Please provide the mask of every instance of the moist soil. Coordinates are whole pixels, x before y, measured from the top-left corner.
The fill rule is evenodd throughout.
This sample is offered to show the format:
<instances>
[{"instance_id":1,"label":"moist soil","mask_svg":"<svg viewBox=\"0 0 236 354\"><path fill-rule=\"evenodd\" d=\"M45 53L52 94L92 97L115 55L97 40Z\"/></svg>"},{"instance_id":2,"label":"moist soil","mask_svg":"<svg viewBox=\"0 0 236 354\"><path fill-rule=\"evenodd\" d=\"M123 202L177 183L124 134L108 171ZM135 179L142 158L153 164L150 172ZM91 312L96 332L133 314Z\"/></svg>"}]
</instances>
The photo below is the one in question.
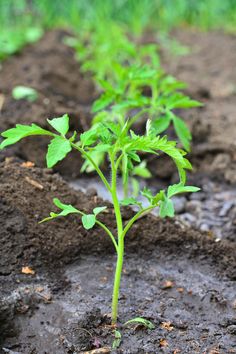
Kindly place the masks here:
<instances>
[{"instance_id":1,"label":"moist soil","mask_svg":"<svg viewBox=\"0 0 236 354\"><path fill-rule=\"evenodd\" d=\"M51 200L56 196L66 203L70 203L87 212L91 211L96 205L105 205L93 192L86 194L72 189L58 176L49 171L8 160L0 165L1 198L0 210L1 216L1 290L0 319L3 353L77 353L97 349L99 353L109 353L113 338L110 323L110 307L115 258L110 240L97 227L88 232L82 228L80 220L74 216L44 224L37 223L52 210L56 211ZM151 215L139 220L127 236L125 262L120 299L120 323L136 316L142 316L152 321L155 325L155 330L148 330L139 326L120 327L123 336L121 346L113 353L179 353L208 353L212 350L224 353L235 352L236 319L235 315L236 305L236 263L235 244L228 241L217 242L212 235L188 228L181 221L171 219L161 220ZM114 215L107 201L108 210L100 219L114 230ZM126 220L132 215L133 211L129 210L124 213ZM26 274L23 267L30 267L30 273Z\"/></svg>"},{"instance_id":2,"label":"moist soil","mask_svg":"<svg viewBox=\"0 0 236 354\"><path fill-rule=\"evenodd\" d=\"M55 171L43 169L47 140L42 139L27 139L13 147L1 152L0 179L0 236L2 246L0 250L0 337L2 353L34 354L49 353L57 354L86 352L107 353L236 353L236 269L235 238L236 216L235 193L236 174L235 135L235 83L236 37L219 33L203 33L182 31L174 33L175 37L190 48L190 53L183 57L175 57L164 51L162 55L166 70L190 84L187 91L191 96L204 102L204 107L178 113L185 118L193 133L193 151L191 157L194 167L190 182L202 186L202 191L194 195L175 199L178 218L162 220L152 215L139 220L127 236L125 262L120 299L120 314L119 323L122 339L120 347L112 351L113 332L110 323L110 307L115 258L111 242L103 232L96 227L89 232L84 230L79 219L73 216L43 224L37 222L56 209L51 198L56 197L90 213L95 206L108 206L106 213L101 214L101 219L115 232L114 216L110 204L101 199L92 188L88 190L89 183L82 181L79 171L81 163L76 153L57 166L57 171L68 178L80 176L72 185L79 188L86 183L85 193L72 189ZM98 92L89 76L81 73L79 65L74 58L73 50L62 44L66 31L54 31L46 34L42 40L3 62L0 74L0 129L4 130L18 123L36 123L46 127L46 119L69 113L72 120L72 129L82 131L88 128L91 120L90 107ZM155 161L150 161L149 165L156 177L153 181L153 188L175 179L172 165L166 164L164 158L161 163L165 168L156 169ZM31 104L24 100L14 101L10 94L15 85L31 86L39 92L39 99ZM121 327L127 319L142 316L155 323L155 330L148 330L139 326ZM132 215L133 211L129 208L122 214L126 222ZM34 161L38 167L34 167L24 161Z\"/></svg>"},{"instance_id":3,"label":"moist soil","mask_svg":"<svg viewBox=\"0 0 236 354\"><path fill-rule=\"evenodd\" d=\"M193 146L191 159L195 169L199 173L203 173L213 178L235 184L236 178L235 136L236 132L235 118L236 76L234 65L236 61L236 36L219 33L204 33L183 30L172 34L175 38L188 48L189 54L182 56L176 56L168 50L161 51L163 65L167 71L188 84L187 92L192 98L197 99L204 103L204 107L179 111L178 114L184 118L191 129L193 134ZM68 33L60 30L49 32L37 43L27 47L17 55L10 58L3 64L0 74L1 85L0 90L1 97L0 122L1 131L14 126L18 123L26 124L33 123L49 128L46 119L56 117L68 113L71 118L71 131L77 130L81 132L90 126L91 118L91 104L99 93L88 74L81 73L80 64L75 60L73 50L64 44L63 40ZM13 154L26 160L33 161L39 166L45 167L45 153L49 139L42 137L35 142L34 138L25 139L14 147L1 153L0 158L2 159ZM60 163L56 168L60 173L71 178L80 175L81 161L76 153L71 153L70 158ZM11 96L12 89L17 85L23 85L35 88L39 93L39 99L30 104L25 100L16 101ZM161 166L156 164L155 159L150 161L149 166L154 176L170 180L174 171L174 167L167 158L163 158ZM157 41L148 35L145 41Z\"/></svg>"},{"instance_id":4,"label":"moist soil","mask_svg":"<svg viewBox=\"0 0 236 354\"><path fill-rule=\"evenodd\" d=\"M44 38L35 45L26 47L22 52L8 59L3 65L0 75L1 85L0 89L2 105L0 111L0 127L1 131L14 126L18 123L23 124L28 124L33 123L38 124L48 129L47 118L58 117L66 113L70 115L71 129L72 131L76 130L80 132L89 129L91 117L90 112L90 107L96 96L95 89L92 81L88 75L84 76L80 71L79 65L74 58L74 52L67 46L63 44L63 38L69 34L64 31L54 31L46 34ZM16 146L1 154L0 159L4 159L6 155L10 157L13 153L17 156L23 159L36 162L37 166L45 167L45 153L47 149L48 139L38 137L36 145L34 139L30 138L20 143ZM24 100L13 100L11 93L13 88L18 85L29 86L37 90L39 97L34 103ZM81 161L76 153L72 153L70 159L59 164L56 169L65 175L74 176L79 174L81 165Z\"/></svg>"}]
</instances>

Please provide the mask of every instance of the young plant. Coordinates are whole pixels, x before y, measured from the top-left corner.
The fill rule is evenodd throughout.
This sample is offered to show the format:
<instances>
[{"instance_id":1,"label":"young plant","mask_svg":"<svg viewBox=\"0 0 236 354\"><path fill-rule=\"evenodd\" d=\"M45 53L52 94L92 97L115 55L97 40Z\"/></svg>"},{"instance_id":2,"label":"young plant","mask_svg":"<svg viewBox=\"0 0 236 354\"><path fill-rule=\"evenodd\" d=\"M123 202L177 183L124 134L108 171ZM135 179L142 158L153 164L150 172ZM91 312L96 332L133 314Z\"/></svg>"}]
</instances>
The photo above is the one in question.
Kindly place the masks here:
<instances>
[{"instance_id":1,"label":"young plant","mask_svg":"<svg viewBox=\"0 0 236 354\"><path fill-rule=\"evenodd\" d=\"M81 220L84 227L89 230L96 225L100 226L110 238L117 254L117 259L112 299L112 324L116 327L118 316L118 302L125 247L125 239L129 231L138 219L156 209L162 218L167 216L174 217L174 207L171 198L176 194L188 192L197 192L199 188L185 185L186 179L186 169L191 169L191 165L185 157L185 152L176 147L176 142L172 141L168 141L166 137L157 136L155 132L151 128L151 122L148 123L145 135L140 136L131 131L127 122L124 126L110 122L98 124L95 128L89 130L79 135L75 132L72 136L68 137L69 125L69 119L67 115L47 121L55 131L46 130L34 124L30 125L17 125L1 134L4 139L0 146L0 150L15 143L28 136L37 135L43 135L47 136L51 139L46 156L47 165L50 169L58 162L65 158L69 152L73 149L77 150L84 158L89 160L109 193L110 193L116 221L116 233L113 233L104 223L99 220L99 214L107 208L103 206L98 206L89 214L70 205L65 204L58 199L53 200L54 204L60 210L57 213L53 212L47 217L42 222L71 214L77 214ZM162 152L168 155L174 162L179 173L180 180L178 184L171 185L165 190L161 190L154 196L149 189L145 189L140 193L148 200L148 206L144 207L140 201L134 198L118 199L117 190L117 184L119 176L120 164L123 164L123 168L126 174L130 173L127 165L140 159L143 152L158 155L158 152ZM111 168L111 181L108 180L92 156L90 152L102 152L106 154L109 159ZM126 207L132 205L136 206L137 210L134 215L126 222L124 222L121 210L121 206ZM117 342L119 338L117 330L116 336ZM140 322L140 317L135 320Z\"/></svg>"},{"instance_id":2,"label":"young plant","mask_svg":"<svg viewBox=\"0 0 236 354\"><path fill-rule=\"evenodd\" d=\"M180 90L186 87L184 83L175 79L174 77L165 74L160 68L157 70L148 65L139 65L123 66L117 63L113 68L115 80L115 84L112 85L109 80L100 80L100 84L103 89L103 94L93 103L92 112L96 114L93 120L95 122L107 119L118 121L122 125L130 118L128 124L130 128L139 120L144 119L147 115L153 122L153 127L156 131L159 134L166 130L172 123L179 139L183 147L189 152L190 146L191 134L186 124L176 113L176 109L183 109L201 106L201 103L186 96ZM105 115L103 109L109 109L109 114Z\"/></svg>"},{"instance_id":3,"label":"young plant","mask_svg":"<svg viewBox=\"0 0 236 354\"><path fill-rule=\"evenodd\" d=\"M132 128L137 121L142 123L147 117L153 121L153 127L158 135L167 130L169 126L173 125L176 134L186 152L190 150L191 133L186 124L177 114L175 110L200 106L201 104L180 92L181 89L185 88L185 84L164 73L160 66L157 44L139 44L129 39L124 28L113 22L105 25L97 22L82 32L78 38L66 37L67 44L75 48L77 58L80 62L82 71L89 71L93 76L96 84L102 93L92 106L92 111L95 115L92 124L109 121L119 123L122 127L128 120L128 128ZM130 175L134 196L139 188L138 177L149 178L151 174L144 162L134 169L130 163ZM124 197L128 196L129 181L121 163L121 168ZM97 164L103 163L105 156L104 152L91 152ZM89 173L95 169L87 159L81 170Z\"/></svg>"},{"instance_id":4,"label":"young plant","mask_svg":"<svg viewBox=\"0 0 236 354\"><path fill-rule=\"evenodd\" d=\"M138 121L142 123L145 121L147 116L152 120L152 129L157 134L162 134L172 123L179 140L183 147L188 151L190 150L191 133L186 124L176 113L176 109L180 109L201 106L199 102L191 99L179 91L181 89L185 87L184 83L176 80L174 77L164 74L161 69L157 70L153 69L148 65L138 66L140 65L124 66L117 64L113 66L115 84L113 85L107 80L100 80L100 84L104 91L102 95L94 102L92 110L95 115L92 123L96 126L97 123L106 122L117 122L122 128L126 123L129 130ZM130 175L134 193L139 189L137 176L147 178L151 176L144 161L139 166L135 168L130 163ZM129 181L121 163L121 168L124 196L128 197L128 189ZM93 169L88 159L84 165L82 170L90 173ZM102 163L105 155L101 152L96 152L96 159L97 163ZM149 94L145 94L145 89Z\"/></svg>"},{"instance_id":5,"label":"young plant","mask_svg":"<svg viewBox=\"0 0 236 354\"><path fill-rule=\"evenodd\" d=\"M24 86L15 86L12 91L12 95L15 100L19 100L24 99L30 102L34 102L38 97L38 92L34 89L30 87Z\"/></svg>"},{"instance_id":6,"label":"young plant","mask_svg":"<svg viewBox=\"0 0 236 354\"><path fill-rule=\"evenodd\" d=\"M9 29L9 27L8 26L6 30L1 31L0 36L0 62L4 60L9 56L14 54L20 50L21 50L23 46L29 43L33 43L37 41L41 38L43 34L43 30L41 28L37 27L28 27L24 28L24 25L22 29L22 27L17 27L14 29Z\"/></svg>"}]
</instances>

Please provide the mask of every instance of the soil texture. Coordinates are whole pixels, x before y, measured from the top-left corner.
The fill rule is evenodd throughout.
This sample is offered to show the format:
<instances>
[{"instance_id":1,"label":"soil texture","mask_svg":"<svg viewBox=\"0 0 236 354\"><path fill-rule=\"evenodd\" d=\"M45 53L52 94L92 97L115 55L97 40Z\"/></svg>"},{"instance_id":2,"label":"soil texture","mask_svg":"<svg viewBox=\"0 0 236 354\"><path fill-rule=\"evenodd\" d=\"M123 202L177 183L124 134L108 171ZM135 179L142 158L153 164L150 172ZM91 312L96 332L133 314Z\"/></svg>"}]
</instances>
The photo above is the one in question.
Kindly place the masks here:
<instances>
[{"instance_id":1,"label":"soil texture","mask_svg":"<svg viewBox=\"0 0 236 354\"><path fill-rule=\"evenodd\" d=\"M109 324L110 303L115 256L110 242L100 229L95 228L89 232L84 230L79 219L73 216L45 224L36 224L54 208L51 201L52 197L58 196L63 201L74 205L85 211L90 211L97 205L105 204L94 193L86 194L71 189L60 177L42 169L26 166L8 159L0 168L1 194L0 200L1 226L1 304L0 311L3 352L34 353L77 353L102 347L111 347L112 333ZM120 318L122 322L137 315L146 317L155 323L157 329L148 332L142 328L121 328L123 340L118 353L142 353L170 352L178 349L184 353L202 352L215 348L225 350L234 349L235 337L235 315L236 263L235 244L227 241L216 242L215 238L211 235L192 230L179 221L169 219L161 220L151 215L139 220L127 236L126 249L127 254L122 287L120 306ZM100 219L115 231L114 216L107 201L108 211ZM133 211L125 211L125 219L130 217Z\"/></svg>"},{"instance_id":2,"label":"soil texture","mask_svg":"<svg viewBox=\"0 0 236 354\"><path fill-rule=\"evenodd\" d=\"M236 58L236 37L215 32L206 34L193 31L176 31L173 36L191 49L188 55L175 57L164 51L162 57L166 70L189 84L187 93L205 103L203 108L177 112L188 122L193 134L193 146L191 157L194 168L188 183L201 186L201 192L175 199L177 218L163 220L153 215L146 216L136 222L127 236L125 260L120 297L119 331L123 334L119 348L111 349L114 338L110 322L112 283L116 258L112 244L107 235L97 227L87 232L82 226L80 218L73 215L43 224L37 224L52 211L58 211L51 201L55 197L86 212L91 212L95 206L107 206L107 210L98 217L115 233L115 218L112 208L96 178L82 179L80 175L81 161L76 154L70 154L68 159L58 165L57 171L70 179L70 184L53 171L44 169L47 139L28 139L0 153L0 240L0 352L12 354L65 354L80 353L155 354L159 353L176 354L221 354L236 353L236 222L235 185L236 181L235 124L236 73L234 69ZM73 50L62 44L66 31L57 30L47 33L38 43L29 46L3 63L0 72L0 131L12 127L17 123L35 123L47 128L46 118L53 118L68 112L72 122L72 128L82 132L89 127L91 119L90 108L98 93L90 77L81 73L79 64L75 61ZM165 163L164 157L161 161L163 168L157 169L155 159L148 162L155 178L149 183L153 190L176 178L172 165ZM33 104L23 100L15 101L10 93L17 84L35 88L40 96ZM154 323L156 329L148 330L140 326L123 326L124 322L140 315ZM133 209L126 208L122 212L125 223L133 214Z\"/></svg>"},{"instance_id":3,"label":"soil texture","mask_svg":"<svg viewBox=\"0 0 236 354\"><path fill-rule=\"evenodd\" d=\"M223 34L218 32L208 33L181 30L174 33L174 37L189 48L189 54L182 56L170 55L169 51L162 52L162 61L167 72L171 73L188 84L187 92L191 97L199 100L204 103L204 107L177 112L187 121L193 133L192 161L195 169L219 180L235 184L236 176L235 136L236 132L235 117L236 80L234 66L236 59L236 36ZM1 97L0 122L0 129L4 130L13 126L17 123L37 123L48 128L46 119L60 116L67 112L71 118L71 128L82 132L90 126L91 116L91 104L99 93L94 86L92 79L80 72L80 67L74 58L74 52L63 43L63 38L68 34L64 31L53 31L46 34L42 40L35 44L27 47L19 54L8 59L3 65L0 74L1 85L0 90ZM37 139L37 145L34 138L28 138L12 148L1 153L2 159L7 155L11 156L14 152L18 157L34 162L40 167L45 167L45 156L48 140L44 138ZM69 158L59 164L56 168L60 173L71 178L80 175L81 161L77 153L72 153ZM39 93L39 99L32 103L23 100L15 101L11 95L12 89L17 85L23 85L35 88ZM162 161L162 168L156 165L155 160L150 161L150 168L153 174L161 178L169 179L173 176L174 167L166 157Z\"/></svg>"}]
</instances>

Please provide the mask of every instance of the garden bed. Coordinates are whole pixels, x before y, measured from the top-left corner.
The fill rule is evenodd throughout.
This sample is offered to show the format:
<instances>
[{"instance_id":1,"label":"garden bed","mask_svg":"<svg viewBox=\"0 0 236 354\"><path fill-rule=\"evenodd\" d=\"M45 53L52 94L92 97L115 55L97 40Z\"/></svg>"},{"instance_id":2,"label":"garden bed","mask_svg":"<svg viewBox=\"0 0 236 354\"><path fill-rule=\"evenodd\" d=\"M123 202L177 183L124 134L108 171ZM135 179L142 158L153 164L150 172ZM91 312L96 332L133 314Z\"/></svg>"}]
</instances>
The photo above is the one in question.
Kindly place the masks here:
<instances>
[{"instance_id":1,"label":"garden bed","mask_svg":"<svg viewBox=\"0 0 236 354\"><path fill-rule=\"evenodd\" d=\"M189 180L202 188L201 192L191 196L176 199L178 218L162 220L153 215L139 219L127 236L125 262L120 299L120 317L123 322L138 315L151 320L157 328L152 331L140 327L122 328L123 339L117 353L236 353L235 339L236 331L236 267L235 238L236 216L235 193L236 160L235 149L235 79L233 71L236 54L235 47L236 37L216 33L202 34L191 32L182 32L175 35L185 43L193 47L193 52L185 57L176 58L171 61L164 56L166 68L190 84L189 92L192 97L203 101L206 106L183 113L193 132L193 150L191 158L194 168ZM1 162L0 169L0 224L1 228L0 273L0 339L3 353L58 353L77 353L98 349L98 353L109 353L113 337L110 325L110 305L115 257L110 239L98 227L87 232L75 216L45 224L37 223L53 210L52 197L58 197L64 202L72 204L87 212L104 203L93 188L99 185L91 179L82 180L79 172L81 164L77 154L71 154L69 158L58 165L57 171L70 180L70 184L85 191L74 190L58 175L43 168L47 139L36 140L29 138L19 144L0 153ZM62 43L65 31L49 32L39 43L28 47L2 64L1 77L1 88L0 127L1 131L20 123L36 123L46 127L46 118L53 118L68 112L72 120L72 128L81 131L88 129L91 120L90 107L97 93L91 79L80 73L79 64L73 59L73 51ZM10 94L15 85L31 86L39 91L39 99L31 104L24 100L14 101ZM155 188L156 184L162 185L174 178L172 165L156 173L151 185ZM109 209L100 217L111 229L115 228L115 218L109 203L105 202ZM225 55L221 65L214 59L221 57L223 46ZM130 208L123 216L128 219L134 212ZM150 162L151 169L156 172L156 167ZM25 161L34 161L37 167Z\"/></svg>"},{"instance_id":2,"label":"garden bed","mask_svg":"<svg viewBox=\"0 0 236 354\"><path fill-rule=\"evenodd\" d=\"M84 230L76 217L52 222L46 225L37 225L38 221L52 210L51 197L56 196L84 210L89 211L100 202L96 195L87 195L70 189L62 179L43 170L8 161L0 166L1 196L1 234L2 238L1 259L1 332L3 336L3 346L16 352L29 353L34 350L38 353L56 353L77 352L110 346L112 339L111 328L109 329L110 300L112 287L112 279L115 257L110 240L97 228L89 232ZM127 237L125 264L122 286L120 306L121 310L120 315L123 321L138 315L148 318L156 324L156 330L150 331L141 328L125 329L122 350L126 353L154 352L159 348L165 352L177 350L188 352L208 350L212 348L231 349L235 339L235 283L236 265L235 244L226 241L216 242L214 238L208 234L192 230L177 220L162 220L150 215L138 221ZM112 227L114 223L114 217L108 204L108 211L101 219ZM26 266L30 269L29 274L25 274Z\"/></svg>"}]
</instances>

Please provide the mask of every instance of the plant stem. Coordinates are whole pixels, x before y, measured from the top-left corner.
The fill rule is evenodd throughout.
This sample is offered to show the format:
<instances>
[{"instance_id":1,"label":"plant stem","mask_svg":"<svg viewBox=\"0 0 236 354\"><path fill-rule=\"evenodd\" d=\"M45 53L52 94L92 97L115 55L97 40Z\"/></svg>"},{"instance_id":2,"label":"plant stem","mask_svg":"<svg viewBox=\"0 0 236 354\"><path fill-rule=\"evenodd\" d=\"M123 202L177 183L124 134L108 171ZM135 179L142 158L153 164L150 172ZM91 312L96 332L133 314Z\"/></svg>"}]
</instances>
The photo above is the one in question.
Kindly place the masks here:
<instances>
[{"instance_id":1,"label":"plant stem","mask_svg":"<svg viewBox=\"0 0 236 354\"><path fill-rule=\"evenodd\" d=\"M114 284L113 290L112 305L112 324L115 325L117 324L118 311L118 307L119 293L121 277L123 265L124 251L124 238L126 234L136 220L144 214L148 212L154 208L156 206L150 206L137 213L128 223L122 233L118 233L118 242L117 259Z\"/></svg>"},{"instance_id":2,"label":"plant stem","mask_svg":"<svg viewBox=\"0 0 236 354\"><path fill-rule=\"evenodd\" d=\"M129 220L123 231L122 238L124 238L127 233L132 226L134 222L140 218L141 217L148 213L153 209L157 206L156 205L152 206L150 206L146 208L141 210L136 214L135 213L134 217Z\"/></svg>"},{"instance_id":3,"label":"plant stem","mask_svg":"<svg viewBox=\"0 0 236 354\"><path fill-rule=\"evenodd\" d=\"M123 183L123 193L124 199L127 198L128 198L128 188L129 184L128 186L128 180L126 179Z\"/></svg>"},{"instance_id":4,"label":"plant stem","mask_svg":"<svg viewBox=\"0 0 236 354\"><path fill-rule=\"evenodd\" d=\"M115 162L115 153L109 154L111 163L112 175L111 192L114 208L116 218L118 238L117 261L115 275L113 291L112 302L112 324L116 326L118 314L118 304L120 284L121 277L123 264L124 248L124 239L122 235L123 233L123 225L119 201L117 195L117 170Z\"/></svg>"},{"instance_id":5,"label":"plant stem","mask_svg":"<svg viewBox=\"0 0 236 354\"><path fill-rule=\"evenodd\" d=\"M119 241L117 255L117 259L115 275L113 290L112 303L112 324L116 326L118 314L118 307L119 293L121 277L123 264L124 250L124 239L121 234L119 237Z\"/></svg>"},{"instance_id":6,"label":"plant stem","mask_svg":"<svg viewBox=\"0 0 236 354\"><path fill-rule=\"evenodd\" d=\"M74 143L71 142L71 146L77 150L89 160L97 172L102 181L109 192L111 192L111 187L106 178L101 170L94 161L88 153L83 149Z\"/></svg>"},{"instance_id":7,"label":"plant stem","mask_svg":"<svg viewBox=\"0 0 236 354\"><path fill-rule=\"evenodd\" d=\"M149 112L150 109L149 108L145 108L141 110L138 113L132 117L131 118L128 122L127 127L127 129L130 129L135 122L145 113Z\"/></svg>"}]
</instances>

